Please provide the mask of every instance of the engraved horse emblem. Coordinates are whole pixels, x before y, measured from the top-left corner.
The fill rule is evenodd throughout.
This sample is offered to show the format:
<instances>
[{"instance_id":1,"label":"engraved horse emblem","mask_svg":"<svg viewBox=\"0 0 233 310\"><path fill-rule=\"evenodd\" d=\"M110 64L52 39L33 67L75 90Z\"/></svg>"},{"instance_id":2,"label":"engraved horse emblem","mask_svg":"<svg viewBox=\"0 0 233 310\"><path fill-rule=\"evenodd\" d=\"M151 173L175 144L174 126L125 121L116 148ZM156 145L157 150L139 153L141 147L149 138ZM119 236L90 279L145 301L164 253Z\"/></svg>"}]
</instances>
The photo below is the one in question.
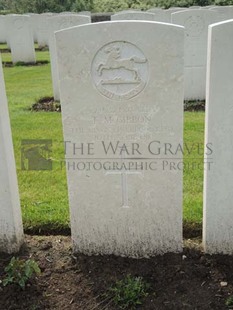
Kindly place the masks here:
<instances>
[{"instance_id":1,"label":"engraved horse emblem","mask_svg":"<svg viewBox=\"0 0 233 310\"><path fill-rule=\"evenodd\" d=\"M114 46L112 47L106 48L104 52L109 55L108 56L106 62L99 65L97 69L99 76L102 76L103 72L103 70L109 70L120 69L122 68L130 71L134 73L134 77L135 81L140 81L141 79L138 70L135 66L136 63L140 63L138 64L144 63L148 60L142 59L136 56L133 56L129 58L121 58L121 51L119 47Z\"/></svg>"},{"instance_id":2,"label":"engraved horse emblem","mask_svg":"<svg viewBox=\"0 0 233 310\"><path fill-rule=\"evenodd\" d=\"M103 96L113 100L128 100L138 95L145 87L149 78L149 63L144 53L135 45L129 42L123 41L114 41L102 46L94 56L91 67L91 73L94 85Z\"/></svg>"}]
</instances>

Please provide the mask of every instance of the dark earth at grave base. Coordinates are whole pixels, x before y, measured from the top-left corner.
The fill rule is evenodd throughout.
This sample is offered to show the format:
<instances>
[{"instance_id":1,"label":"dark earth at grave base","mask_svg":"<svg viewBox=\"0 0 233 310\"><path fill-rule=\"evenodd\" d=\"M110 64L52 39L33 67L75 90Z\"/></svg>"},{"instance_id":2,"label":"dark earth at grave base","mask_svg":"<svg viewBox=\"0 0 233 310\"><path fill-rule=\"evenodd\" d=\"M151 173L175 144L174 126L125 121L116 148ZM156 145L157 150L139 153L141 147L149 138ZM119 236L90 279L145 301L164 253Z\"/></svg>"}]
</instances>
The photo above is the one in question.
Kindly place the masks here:
<instances>
[{"instance_id":1,"label":"dark earth at grave base","mask_svg":"<svg viewBox=\"0 0 233 310\"><path fill-rule=\"evenodd\" d=\"M54 101L54 98L52 97L41 97L37 102L33 104L31 110L34 111L39 112L37 111L56 112L61 112L61 106L59 102ZM199 100L195 101L184 101L184 111L194 112L201 111L205 111L205 101L202 101Z\"/></svg>"},{"instance_id":2,"label":"dark earth at grave base","mask_svg":"<svg viewBox=\"0 0 233 310\"><path fill-rule=\"evenodd\" d=\"M34 111L39 112L37 111L54 112L61 112L61 106L59 102L54 101L54 98L52 97L41 97L37 102L33 104L31 110Z\"/></svg>"},{"instance_id":3,"label":"dark earth at grave base","mask_svg":"<svg viewBox=\"0 0 233 310\"><path fill-rule=\"evenodd\" d=\"M10 67L25 66L39 66L48 64L50 62L47 60L40 60L42 61L32 62L26 63L22 62L18 62L14 64L12 63L14 62L8 61L3 61L2 63L3 67Z\"/></svg>"},{"instance_id":4,"label":"dark earth at grave base","mask_svg":"<svg viewBox=\"0 0 233 310\"><path fill-rule=\"evenodd\" d=\"M68 309L77 310L111 310L120 309L119 306L115 306L112 300L103 296L110 286L127 275L140 276L150 285L148 296L143 299L142 305L136 308L148 310L153 309L159 310L194 309L212 310L231 309L224 305L227 298L233 294L233 256L215 255L211 256L202 254L199 239L186 240L183 254L168 254L148 259L139 260L110 256L98 256L90 257L82 255L73 256L71 249L71 240L69 236L26 236L26 243L19 256L24 259L31 258L37 261L42 271L41 275L28 284L24 291L13 285L4 287L0 283L0 310L6 310L10 309L17 310L55 309L62 310ZM0 279L4 278L4 269L10 260L10 256L0 255ZM221 282L227 282L227 286L221 286Z\"/></svg>"}]
</instances>

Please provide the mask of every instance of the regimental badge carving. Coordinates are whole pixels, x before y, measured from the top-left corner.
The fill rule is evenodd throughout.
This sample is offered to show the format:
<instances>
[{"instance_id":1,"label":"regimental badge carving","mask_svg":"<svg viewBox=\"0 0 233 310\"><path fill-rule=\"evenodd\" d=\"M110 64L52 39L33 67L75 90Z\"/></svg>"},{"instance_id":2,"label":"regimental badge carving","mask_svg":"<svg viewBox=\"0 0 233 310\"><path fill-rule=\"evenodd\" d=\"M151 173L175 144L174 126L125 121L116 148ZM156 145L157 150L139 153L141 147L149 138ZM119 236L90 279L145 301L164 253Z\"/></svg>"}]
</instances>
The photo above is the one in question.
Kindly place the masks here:
<instances>
[{"instance_id":1,"label":"regimental badge carving","mask_svg":"<svg viewBox=\"0 0 233 310\"><path fill-rule=\"evenodd\" d=\"M59 29L66 29L72 27L74 27L76 25L75 20L72 19L72 17L66 17L62 19L59 24Z\"/></svg>"},{"instance_id":2,"label":"regimental badge carving","mask_svg":"<svg viewBox=\"0 0 233 310\"><path fill-rule=\"evenodd\" d=\"M98 51L93 60L91 69L93 82L94 84L101 94L108 98L116 100L125 100L133 98L141 92L145 87L149 77L148 60L140 49L134 45L128 42L117 41L108 44L104 46Z\"/></svg>"},{"instance_id":3,"label":"regimental badge carving","mask_svg":"<svg viewBox=\"0 0 233 310\"><path fill-rule=\"evenodd\" d=\"M186 31L186 34L189 36L194 37L198 37L203 31L205 27L205 22L202 16L190 16L185 22L184 26Z\"/></svg>"},{"instance_id":4,"label":"regimental badge carving","mask_svg":"<svg viewBox=\"0 0 233 310\"><path fill-rule=\"evenodd\" d=\"M25 20L19 17L20 18L15 18L13 22L14 26L14 29L20 30L24 27L25 21Z\"/></svg>"}]
</instances>

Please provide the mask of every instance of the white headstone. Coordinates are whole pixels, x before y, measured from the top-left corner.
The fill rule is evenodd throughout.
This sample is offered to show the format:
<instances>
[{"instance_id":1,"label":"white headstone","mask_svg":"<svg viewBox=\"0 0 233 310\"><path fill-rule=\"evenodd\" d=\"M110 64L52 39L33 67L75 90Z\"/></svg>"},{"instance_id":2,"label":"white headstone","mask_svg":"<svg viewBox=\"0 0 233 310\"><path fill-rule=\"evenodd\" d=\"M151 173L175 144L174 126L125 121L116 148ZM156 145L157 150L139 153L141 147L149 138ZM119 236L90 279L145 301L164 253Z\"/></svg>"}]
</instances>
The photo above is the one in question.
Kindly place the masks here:
<instances>
[{"instance_id":1,"label":"white headstone","mask_svg":"<svg viewBox=\"0 0 233 310\"><path fill-rule=\"evenodd\" d=\"M191 10L194 9L202 9L202 7L200 6L191 6L188 8L186 8L190 10L191 8Z\"/></svg>"},{"instance_id":2,"label":"white headstone","mask_svg":"<svg viewBox=\"0 0 233 310\"><path fill-rule=\"evenodd\" d=\"M37 36L38 46L39 48L43 48L49 45L49 33L48 16L44 14L40 14L37 19ZM52 17L52 14L51 15Z\"/></svg>"},{"instance_id":3,"label":"white headstone","mask_svg":"<svg viewBox=\"0 0 233 310\"><path fill-rule=\"evenodd\" d=\"M205 99L206 72L207 52L207 41L208 25L216 22L217 18L217 13L206 10L188 10L180 12L173 13L171 17L171 21L175 24L182 25L185 27L185 54L184 58L185 68L185 100L201 99L199 100Z\"/></svg>"},{"instance_id":4,"label":"white headstone","mask_svg":"<svg viewBox=\"0 0 233 310\"><path fill-rule=\"evenodd\" d=\"M202 9L211 9L215 7L219 7L220 6L210 5L208 6L203 6Z\"/></svg>"},{"instance_id":5,"label":"white headstone","mask_svg":"<svg viewBox=\"0 0 233 310\"><path fill-rule=\"evenodd\" d=\"M127 10L122 10L115 13L118 14L122 14L129 13L132 12L130 13L135 12L143 12L139 9L125 9Z\"/></svg>"},{"instance_id":6,"label":"white headstone","mask_svg":"<svg viewBox=\"0 0 233 310\"><path fill-rule=\"evenodd\" d=\"M0 43L6 43L7 39L6 41L6 20L5 16L1 15L0 16Z\"/></svg>"},{"instance_id":7,"label":"white headstone","mask_svg":"<svg viewBox=\"0 0 233 310\"><path fill-rule=\"evenodd\" d=\"M36 61L33 36L32 29L30 25L30 17L22 15L14 15L10 16L6 16L7 33L10 44L11 51L11 55L13 63L19 62L32 63L36 62Z\"/></svg>"},{"instance_id":8,"label":"white headstone","mask_svg":"<svg viewBox=\"0 0 233 310\"><path fill-rule=\"evenodd\" d=\"M49 30L48 28L49 34L49 45L50 57L51 67L52 79L53 87L54 99L56 100L60 100L59 79L58 75L57 62L57 56L55 42L55 38L54 33L57 31L68 28L92 22L89 16L74 15L70 15L66 14L68 15L58 15L54 17L50 17L48 18Z\"/></svg>"},{"instance_id":9,"label":"white headstone","mask_svg":"<svg viewBox=\"0 0 233 310\"><path fill-rule=\"evenodd\" d=\"M0 252L12 253L18 251L23 242L23 230L19 197L15 163L12 141L11 131L8 110L2 67L0 65L0 172L1 170L0 177ZM1 56L0 58L0 64L1 62Z\"/></svg>"},{"instance_id":10,"label":"white headstone","mask_svg":"<svg viewBox=\"0 0 233 310\"><path fill-rule=\"evenodd\" d=\"M139 12L135 11L135 12L130 11L128 12L122 13L118 13L111 16L111 20L113 21L122 20L143 20L152 21L156 21L156 15L154 13L144 12Z\"/></svg>"},{"instance_id":11,"label":"white headstone","mask_svg":"<svg viewBox=\"0 0 233 310\"><path fill-rule=\"evenodd\" d=\"M222 21L233 19L233 6L220 6L216 7L210 8L210 10L218 13L218 20L219 22Z\"/></svg>"},{"instance_id":12,"label":"white headstone","mask_svg":"<svg viewBox=\"0 0 233 310\"><path fill-rule=\"evenodd\" d=\"M187 10L187 8L179 7L171 7L168 9L164 11L167 11L171 13L171 14L177 12L185 10Z\"/></svg>"},{"instance_id":13,"label":"white headstone","mask_svg":"<svg viewBox=\"0 0 233 310\"><path fill-rule=\"evenodd\" d=\"M133 257L147 257L160 253L182 251L182 171L167 168L168 155L157 153L159 147L156 141L161 141L161 147L167 141L175 146L182 143L183 119L183 54L184 32L182 27L160 23L140 21L121 21L100 23L78 27L56 33L59 67L64 138L66 145L67 173L68 180L72 235L74 251L89 254L112 254ZM81 143L86 146L90 143L89 154L80 152ZM115 154L108 147L111 142L113 147L118 146ZM138 152L128 148L138 146ZM128 149L124 148L124 142ZM89 170L88 162L91 162Z\"/></svg>"},{"instance_id":14,"label":"white headstone","mask_svg":"<svg viewBox=\"0 0 233 310\"><path fill-rule=\"evenodd\" d=\"M153 20L159 22L170 23L171 16L171 12L168 11L170 10L166 10L159 8L153 8L155 9L151 9L146 12L153 13L154 15Z\"/></svg>"},{"instance_id":15,"label":"white headstone","mask_svg":"<svg viewBox=\"0 0 233 310\"><path fill-rule=\"evenodd\" d=\"M69 11L71 12L67 11L64 11L66 12L61 12L58 14L57 15L57 16L66 15L81 15L83 14L78 13L80 12ZM85 16L90 16L88 13L88 15L84 13L83 15L84 15Z\"/></svg>"},{"instance_id":16,"label":"white headstone","mask_svg":"<svg viewBox=\"0 0 233 310\"><path fill-rule=\"evenodd\" d=\"M76 12L70 11L71 12L67 11L66 12L62 12L57 15L68 15L66 14L71 15L82 15L91 17L91 12L87 11Z\"/></svg>"},{"instance_id":17,"label":"white headstone","mask_svg":"<svg viewBox=\"0 0 233 310\"><path fill-rule=\"evenodd\" d=\"M8 17L13 16L18 16L18 14L8 14L6 15L5 16L5 23L6 35L6 39L7 47L10 48L10 41L9 28L7 22L8 24Z\"/></svg>"},{"instance_id":18,"label":"white headstone","mask_svg":"<svg viewBox=\"0 0 233 310\"><path fill-rule=\"evenodd\" d=\"M82 15L91 17L91 12L89 11L81 11L77 13L80 15Z\"/></svg>"},{"instance_id":19,"label":"white headstone","mask_svg":"<svg viewBox=\"0 0 233 310\"><path fill-rule=\"evenodd\" d=\"M40 20L41 15L40 14L36 14L32 13L34 14L30 13L32 14L26 14L30 16L30 22L32 29L34 42L38 42L38 31Z\"/></svg>"},{"instance_id":20,"label":"white headstone","mask_svg":"<svg viewBox=\"0 0 233 310\"><path fill-rule=\"evenodd\" d=\"M151 12L152 13L160 11L163 11L163 9L158 7L153 7L155 8L148 9L147 12Z\"/></svg>"},{"instance_id":21,"label":"white headstone","mask_svg":"<svg viewBox=\"0 0 233 310\"><path fill-rule=\"evenodd\" d=\"M203 238L205 251L208 253L218 253L233 254L233 223L232 225L233 213L232 203L233 201L233 166L232 162L233 154L233 145L232 141L233 137L233 86L233 21L231 21L214 24L209 27L207 77L206 114L205 144L209 144L212 151L207 150L208 155L206 157L208 162L212 162L209 169L205 169L204 188L204 195Z\"/></svg>"},{"instance_id":22,"label":"white headstone","mask_svg":"<svg viewBox=\"0 0 233 310\"><path fill-rule=\"evenodd\" d=\"M63 11L65 12L61 12L57 15L68 15L66 14L70 15L74 15L78 13L77 12L67 11Z\"/></svg>"},{"instance_id":23,"label":"white headstone","mask_svg":"<svg viewBox=\"0 0 233 310\"><path fill-rule=\"evenodd\" d=\"M44 13L39 14L45 16L49 17L58 15L58 13L55 13L48 12Z\"/></svg>"},{"instance_id":24,"label":"white headstone","mask_svg":"<svg viewBox=\"0 0 233 310\"><path fill-rule=\"evenodd\" d=\"M187 8L183 8L177 7L179 8L175 7L171 7L171 8L164 10L164 13L169 23L171 23L171 17L172 13L179 12L186 10L187 10Z\"/></svg>"}]
</instances>

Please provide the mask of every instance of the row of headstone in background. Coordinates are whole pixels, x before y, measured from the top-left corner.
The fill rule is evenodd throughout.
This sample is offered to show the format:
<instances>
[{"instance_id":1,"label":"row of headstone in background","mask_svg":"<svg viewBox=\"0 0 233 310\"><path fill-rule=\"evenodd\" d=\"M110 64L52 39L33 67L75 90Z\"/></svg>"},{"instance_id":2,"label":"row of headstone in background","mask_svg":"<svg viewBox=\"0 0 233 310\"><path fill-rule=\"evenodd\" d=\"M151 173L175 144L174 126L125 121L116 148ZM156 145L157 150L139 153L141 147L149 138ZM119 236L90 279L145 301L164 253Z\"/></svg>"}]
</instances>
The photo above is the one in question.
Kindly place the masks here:
<instances>
[{"instance_id":1,"label":"row of headstone in background","mask_svg":"<svg viewBox=\"0 0 233 310\"><path fill-rule=\"evenodd\" d=\"M152 161L155 157L148 153L148 143L152 141L170 142L173 146L182 143L183 121L182 115L183 105L183 55L184 31L182 27L166 24L141 23L135 22L108 23L72 28L55 33L57 44L57 55L61 85L64 140L73 143L87 143L95 141L95 158L106 158L99 143L105 141L130 143L135 140L139 143L142 154ZM75 251L90 254L112 254L139 257L146 257L167 252L178 252L182 250L182 171L161 168L154 170L115 170L91 169L87 171L75 170L72 161L67 170L73 246ZM232 201L233 169L232 161L233 147L232 141L233 131L232 121L233 113L232 103L233 65L232 59L233 41L233 21L216 24L210 27L209 37L207 87L206 142L212 144L213 152L206 155L208 161L213 161L211 169L205 171L203 236L206 253L233 253ZM12 143L2 70L0 74L1 103L0 108L0 166L2 182L0 182L0 251L11 253L18 250L23 241L23 233ZM115 162L128 162L127 156L119 147ZM72 147L66 151L67 163L74 156ZM156 161L160 163L166 158L166 154L160 154ZM175 157L171 162L177 162Z\"/></svg>"},{"instance_id":2,"label":"row of headstone in background","mask_svg":"<svg viewBox=\"0 0 233 310\"><path fill-rule=\"evenodd\" d=\"M33 28L30 27L30 17L25 15L9 15L4 18L7 31L7 38L8 45L11 50L11 54L13 63L21 62L30 63L35 63L36 61L35 51L33 37ZM77 14L70 14L60 14L55 16L45 15L41 17L47 21L44 23L45 27L43 32L38 32L37 40L41 42L43 41L43 44L49 46L51 66L52 81L54 98L56 100L60 100L59 87L59 83L57 67L56 52L54 37L54 32L63 29L91 22L90 16L86 16Z\"/></svg>"},{"instance_id":3,"label":"row of headstone in background","mask_svg":"<svg viewBox=\"0 0 233 310\"><path fill-rule=\"evenodd\" d=\"M175 12L184 10L188 10L191 8L172 8L165 10L157 8L155 8L147 11L133 10L131 10L121 11L112 15L111 18L112 21L117 20L143 20L161 22L167 23L171 23L171 14Z\"/></svg>"},{"instance_id":4,"label":"row of headstone in background","mask_svg":"<svg viewBox=\"0 0 233 310\"><path fill-rule=\"evenodd\" d=\"M38 43L38 46L42 48L43 47L49 44L49 39L48 30L49 26L48 17L66 15L74 15L91 16L91 12L84 12L75 13L73 12L63 12L59 14L55 13L41 13L43 14L28 13L23 15L13 14L4 15L0 15L0 43L8 43L7 34L8 34L7 23L7 18L11 16L19 17L20 16L29 16L29 28L31 29L33 36L34 43Z\"/></svg>"},{"instance_id":5,"label":"row of headstone in background","mask_svg":"<svg viewBox=\"0 0 233 310\"><path fill-rule=\"evenodd\" d=\"M116 13L111 16L111 20L121 20L125 19L146 20L169 23L171 22L171 14L176 12L180 12L186 10L211 10L217 12L218 16L217 17L217 21L221 21L231 19L233 18L233 6L216 6L212 5L214 6L202 6L180 7L172 7L168 9L154 8L152 8L147 11L133 10L129 10L121 11ZM149 15L152 14L154 15Z\"/></svg>"},{"instance_id":6,"label":"row of headstone in background","mask_svg":"<svg viewBox=\"0 0 233 310\"><path fill-rule=\"evenodd\" d=\"M12 63L22 62L29 63L36 63L36 58L33 38L33 34L32 29L30 23L30 17L25 15L16 15L12 14L4 17L5 21L5 29L7 45L11 50Z\"/></svg>"},{"instance_id":7,"label":"row of headstone in background","mask_svg":"<svg viewBox=\"0 0 233 310\"><path fill-rule=\"evenodd\" d=\"M219 7L212 6L206 7L202 7L192 6L194 7L184 8L178 7L165 10L158 8L153 8L147 11L149 12L144 12L137 10L130 10L119 12L113 15L112 16L112 20L127 19L134 19L149 20L161 22L171 22L171 14L175 12L184 10L203 9L207 9L215 11L218 13L217 21L220 21L230 19L233 17L233 6L217 6ZM32 29L34 42L38 42L40 48L41 47L48 45L49 37L47 33L48 26L49 28L47 17L52 16L56 16L68 14L78 15L82 15L91 17L91 12L81 12L77 13L71 12L63 12L59 14L55 13L46 13L40 14L30 13L24 14L30 16L30 28ZM7 15L0 15L0 43L4 43L7 41L6 34L7 33L6 28L5 21L5 17L16 15L14 14Z\"/></svg>"},{"instance_id":8,"label":"row of headstone in background","mask_svg":"<svg viewBox=\"0 0 233 310\"><path fill-rule=\"evenodd\" d=\"M132 11L123 11L116 14L112 15L112 20L125 20L129 19L136 20L148 20L162 22L170 22L175 24L184 25L186 34L185 39L185 100L190 100L205 99L206 61L207 63L207 39L208 25L223 19L233 17L233 6L231 7L213 7L205 9L195 7L187 8L171 8L167 10L157 9L151 9L150 12ZM0 16L0 24L2 30L0 30L0 40L4 40L3 36L6 35L8 45L11 49L13 62L27 62L32 63L36 61L33 41L37 41L39 47L49 46L53 42L51 39L51 30L57 29L58 30L63 29L69 25L73 27L74 23L67 23L67 19L70 15L73 21L75 15L77 21L76 26L84 22L78 22L78 15L82 21L82 15L68 12L55 15L59 20L59 26L53 28L52 22L54 14L50 13L40 14L32 14L28 16L11 14L13 15ZM60 100L58 81L56 71L56 58L53 46L50 54L52 66L54 96L56 100ZM91 22L90 16L90 12L83 12L88 19L88 23Z\"/></svg>"},{"instance_id":9,"label":"row of headstone in background","mask_svg":"<svg viewBox=\"0 0 233 310\"><path fill-rule=\"evenodd\" d=\"M19 62L32 63L36 61L34 45L34 42L38 42L39 49L49 45L51 29L53 29L53 24L52 26L49 19L53 17L53 13L48 13L44 14L23 15L11 14L4 16L0 14L0 43L6 43L11 50L12 58L13 63ZM55 15L59 20L60 25L59 30L67 26L70 23L67 23L67 17L75 18L74 16L82 18L85 15L75 14L57 14ZM85 18L89 18L88 19L90 23L90 17L86 14Z\"/></svg>"},{"instance_id":10,"label":"row of headstone in background","mask_svg":"<svg viewBox=\"0 0 233 310\"><path fill-rule=\"evenodd\" d=\"M217 8L207 9L203 9L200 7L192 7L187 9L183 8L172 8L167 10L157 9L152 9L148 12L132 11L126 12L128 11L119 12L111 17L112 21L121 20L145 20L163 22L177 24L181 25L185 27L185 56L184 54L185 62L185 100L200 99L205 99L206 64L207 62L207 42L208 26L223 19L223 15L219 16L217 12ZM229 12L226 18L230 16ZM233 9L231 15L233 16ZM221 10L223 13L224 9Z\"/></svg>"},{"instance_id":11,"label":"row of headstone in background","mask_svg":"<svg viewBox=\"0 0 233 310\"><path fill-rule=\"evenodd\" d=\"M57 16L65 16L65 15L69 16L73 15L77 16L81 15L82 16L88 16L90 19L91 13L89 12L82 12L78 13L68 12L63 12L59 14L52 13L42 14L35 14L31 15L31 23L33 28L34 34L34 42L37 42L39 48L42 48L49 45L50 34L48 34L48 30L50 27L50 25L48 17Z\"/></svg>"}]
</instances>

